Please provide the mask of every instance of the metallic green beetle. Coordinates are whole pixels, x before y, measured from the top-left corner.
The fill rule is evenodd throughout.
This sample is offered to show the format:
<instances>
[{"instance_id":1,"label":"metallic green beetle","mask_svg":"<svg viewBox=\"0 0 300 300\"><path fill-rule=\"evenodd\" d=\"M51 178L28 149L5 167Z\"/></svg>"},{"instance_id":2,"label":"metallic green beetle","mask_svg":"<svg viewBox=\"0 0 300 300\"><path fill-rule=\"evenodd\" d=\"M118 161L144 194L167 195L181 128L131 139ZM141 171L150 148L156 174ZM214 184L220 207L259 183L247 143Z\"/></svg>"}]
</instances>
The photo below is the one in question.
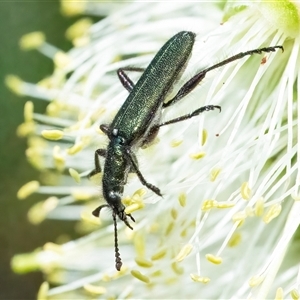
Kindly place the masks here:
<instances>
[{"instance_id":1,"label":"metallic green beetle","mask_svg":"<svg viewBox=\"0 0 300 300\"><path fill-rule=\"evenodd\" d=\"M160 189L146 181L139 169L135 153L139 147L148 145L156 136L160 127L185 120L198 115L203 112L217 108L221 111L221 106L210 105L202 107L189 114L161 123L162 109L172 105L187 95L198 85L208 72L248 55L274 51L278 48L284 50L282 46L267 47L240 53L197 73L180 88L175 96L168 103L164 102L169 92L184 70L191 55L196 36L194 32L184 31L178 33L168 40L158 52L145 70L141 68L124 68L118 70L118 76L123 86L129 91L129 95L121 107L110 125L100 124L101 130L108 136L109 142L107 149L98 149L95 153L95 169L91 175L101 172L99 156L103 156L105 160L102 180L103 194L107 204L102 205L93 211L93 215L98 217L102 208L107 207L111 208L114 222L115 240L115 264L117 271L121 269L122 263L118 247L116 215L132 230L126 216L135 221L131 214L127 214L121 200L129 171L136 173L142 184L161 197ZM124 71L131 71L144 72L135 85Z\"/></svg>"}]
</instances>

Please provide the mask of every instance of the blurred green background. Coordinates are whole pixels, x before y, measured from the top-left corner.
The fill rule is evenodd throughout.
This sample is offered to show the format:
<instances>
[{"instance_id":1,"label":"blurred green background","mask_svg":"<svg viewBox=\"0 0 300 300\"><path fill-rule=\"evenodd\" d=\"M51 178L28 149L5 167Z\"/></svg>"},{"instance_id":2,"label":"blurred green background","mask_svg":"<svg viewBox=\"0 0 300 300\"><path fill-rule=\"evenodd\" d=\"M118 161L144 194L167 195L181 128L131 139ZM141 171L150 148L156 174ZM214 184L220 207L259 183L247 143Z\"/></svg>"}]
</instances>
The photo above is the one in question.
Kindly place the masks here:
<instances>
[{"instance_id":1,"label":"blurred green background","mask_svg":"<svg viewBox=\"0 0 300 300\"><path fill-rule=\"evenodd\" d=\"M26 81L35 83L53 72L53 62L35 51L25 52L19 51L18 42L21 36L32 31L43 31L46 35L48 42L64 50L68 50L71 46L64 37L64 32L77 18L66 18L61 15L59 9L59 0L50 2L39 1L33 2L22 1L0 2L0 34L1 38L0 51L0 162L0 201L1 207L0 214L0 299L35 299L37 291L43 280L43 276L39 271L23 275L14 274L10 268L10 261L13 255L19 253L29 252L49 241L53 241L62 233L69 232L72 236L74 223L68 222L46 221L38 226L31 225L27 220L27 211L40 197L32 196L28 199L21 201L16 198L18 188L28 181L38 179L39 174L27 163L25 155L26 140L19 139L16 135L16 128L23 120L23 109L25 102L28 98L15 96L4 85L4 79L7 74L14 74ZM46 106L45 102L34 100L35 111L43 112Z\"/></svg>"}]
</instances>

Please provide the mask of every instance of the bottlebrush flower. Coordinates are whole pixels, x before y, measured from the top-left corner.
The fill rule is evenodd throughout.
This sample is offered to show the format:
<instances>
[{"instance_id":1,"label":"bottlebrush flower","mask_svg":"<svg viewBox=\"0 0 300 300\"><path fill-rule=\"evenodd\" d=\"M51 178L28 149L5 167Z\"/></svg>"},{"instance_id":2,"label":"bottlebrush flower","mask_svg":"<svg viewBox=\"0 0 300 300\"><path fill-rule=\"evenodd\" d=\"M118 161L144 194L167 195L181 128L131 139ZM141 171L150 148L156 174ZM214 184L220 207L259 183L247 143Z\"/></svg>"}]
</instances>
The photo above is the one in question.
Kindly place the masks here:
<instances>
[{"instance_id":1,"label":"bottlebrush flower","mask_svg":"<svg viewBox=\"0 0 300 300\"><path fill-rule=\"evenodd\" d=\"M299 243L293 237L300 223L299 178L299 60L299 4L295 2L247 2L235 1L226 3L170 2L145 3L133 2L114 5L86 2L86 12L98 13L106 5L107 17L93 25L86 18L67 32L74 42L74 48L65 54L47 43L39 32L34 47L53 59L55 66L54 74L37 85L23 82L14 77L7 77L7 84L16 92L49 101L46 115L35 114L31 101L25 105L25 122L19 128L18 132L29 139L29 147L26 154L33 165L52 174L56 170L55 185L32 181L19 190L18 198L25 198L34 191L50 197L29 210L29 219L37 224L45 218L79 220L79 229L91 232L80 239L60 245L46 244L41 251L15 256L12 262L13 268L18 272L38 268L44 271L48 282L42 285L39 296L54 299L100 297L122 299L129 298L152 299L242 299L288 298L299 299ZM163 194L163 199L145 189L135 175L131 175L125 187L124 202L137 220L132 231L119 222L119 246L124 266L119 273L114 269L113 228L110 214L102 211L100 220L90 214L104 200L99 189L101 178L95 176L96 185L86 178L93 168L94 151L107 146L107 138L99 129L99 124L109 124L128 93L117 79L116 70L121 67L131 66L146 67L159 48L173 35L181 30L189 30L198 34L190 61L182 77L174 86L173 94L198 71L237 53L268 46L283 45L284 51L245 57L210 73L189 96L164 111L163 121L182 115L206 104L221 105L222 112L211 111L186 121L161 128L156 143L145 149L138 149L139 166L145 178L160 188ZM30 41L23 38L22 45L27 48L31 45ZM129 73L135 83L141 74ZM48 291L48 283L56 286Z\"/></svg>"}]
</instances>

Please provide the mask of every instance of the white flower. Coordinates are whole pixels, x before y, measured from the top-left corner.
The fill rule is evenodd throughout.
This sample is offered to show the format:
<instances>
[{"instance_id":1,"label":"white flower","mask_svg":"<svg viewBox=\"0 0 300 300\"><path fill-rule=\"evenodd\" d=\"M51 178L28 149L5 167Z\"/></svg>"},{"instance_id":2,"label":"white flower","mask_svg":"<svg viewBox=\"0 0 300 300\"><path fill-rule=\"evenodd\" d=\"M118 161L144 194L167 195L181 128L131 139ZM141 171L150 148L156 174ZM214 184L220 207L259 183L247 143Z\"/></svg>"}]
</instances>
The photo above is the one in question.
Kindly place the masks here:
<instances>
[{"instance_id":1,"label":"white flower","mask_svg":"<svg viewBox=\"0 0 300 300\"><path fill-rule=\"evenodd\" d=\"M38 204L28 213L32 222L39 223L45 218L81 220L81 229L93 231L79 240L69 242L61 246L47 244L41 252L32 254L27 267L38 267L46 271L49 282L60 285L48 291L46 283L41 288L40 297L59 298L85 298L103 294L107 298L173 299L178 298L232 299L299 298L299 256L294 253L297 245L292 239L300 221L298 141L299 85L299 4L290 2L236 2L226 4L224 11L217 3L184 2L126 3L110 7L108 17L90 27L86 33L73 39L75 47L67 53L58 52L41 38L36 47L53 58L56 67L52 76L38 85L19 82L16 88L13 76L8 78L8 84L20 93L49 100L47 115L33 114L32 103L26 103L25 123L19 128L19 133L28 136L30 144L27 154L30 161L41 169L56 169L62 173L56 186L41 185L37 182L30 183L19 191L19 198L24 198L34 191L52 196L44 202ZM119 222L119 247L124 265L120 273L114 270L113 227L109 213L101 212L101 223L90 214L104 200L98 188L85 177L93 170L94 150L107 146L107 137L98 130L100 124L108 124L128 94L117 79L116 70L121 67L132 66L145 67L161 46L173 35L181 30L190 30L198 35L187 69L175 86L171 98L186 81L201 70L237 53L270 46L283 45L285 50L244 57L209 73L197 88L183 100L164 111L163 120L168 120L192 111L201 106L209 104L220 105L223 112L211 111L186 121L160 128L157 143L145 149L138 149L139 168L146 179L161 189L163 198L141 188L142 184L134 174L125 186L124 201L128 207L143 208L133 212L136 222L132 231ZM16 256L12 264L17 271L26 258ZM89 3L86 9L95 13L101 4ZM129 76L135 83L141 74L130 72ZM86 19L80 26L90 26ZM41 135L53 141L41 140ZM70 177L63 171L70 169ZM97 177L97 186L102 182Z\"/></svg>"}]
</instances>

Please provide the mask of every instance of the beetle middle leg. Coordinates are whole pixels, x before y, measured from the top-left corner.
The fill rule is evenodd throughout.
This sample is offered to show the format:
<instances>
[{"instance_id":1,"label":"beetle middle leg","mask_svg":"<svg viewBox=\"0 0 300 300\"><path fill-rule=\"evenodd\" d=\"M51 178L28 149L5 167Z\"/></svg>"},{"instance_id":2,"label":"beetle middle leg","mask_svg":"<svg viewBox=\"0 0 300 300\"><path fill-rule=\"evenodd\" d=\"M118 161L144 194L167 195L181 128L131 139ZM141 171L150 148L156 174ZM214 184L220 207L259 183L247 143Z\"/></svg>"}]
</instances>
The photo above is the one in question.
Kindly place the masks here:
<instances>
[{"instance_id":1,"label":"beetle middle leg","mask_svg":"<svg viewBox=\"0 0 300 300\"><path fill-rule=\"evenodd\" d=\"M203 112L206 111L214 110L215 108L220 110L219 111L221 112L221 107L219 106L212 105L208 105L199 108L191 113L178 117L162 123L156 126L159 127L160 127L171 124L183 121L191 118L197 116Z\"/></svg>"},{"instance_id":2,"label":"beetle middle leg","mask_svg":"<svg viewBox=\"0 0 300 300\"><path fill-rule=\"evenodd\" d=\"M105 157L106 155L106 149L97 149L95 152L94 156L95 168L94 170L89 173L88 177L91 177L99 173L101 173L101 167L100 163L99 156Z\"/></svg>"}]
</instances>

